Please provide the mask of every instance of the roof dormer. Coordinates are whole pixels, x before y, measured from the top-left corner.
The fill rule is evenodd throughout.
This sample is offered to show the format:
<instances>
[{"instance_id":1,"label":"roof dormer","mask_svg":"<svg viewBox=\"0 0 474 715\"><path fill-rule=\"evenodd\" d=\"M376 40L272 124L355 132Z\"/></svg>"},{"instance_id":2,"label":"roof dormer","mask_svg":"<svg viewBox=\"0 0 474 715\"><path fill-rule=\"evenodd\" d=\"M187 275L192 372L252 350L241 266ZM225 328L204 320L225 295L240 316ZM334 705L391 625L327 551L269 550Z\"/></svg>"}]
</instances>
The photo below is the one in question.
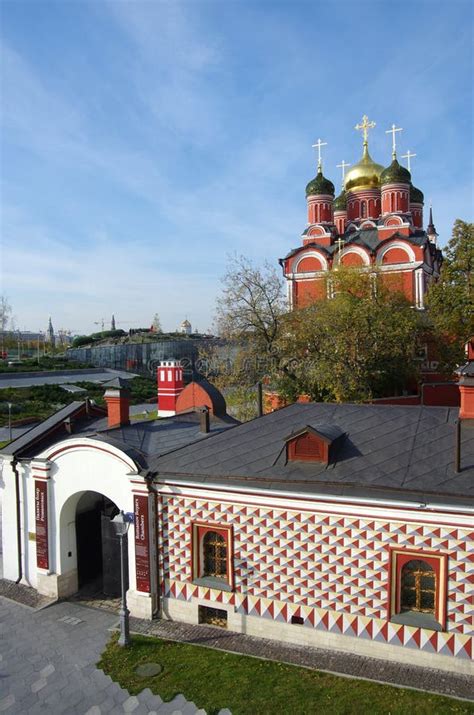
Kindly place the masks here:
<instances>
[{"instance_id":1,"label":"roof dormer","mask_svg":"<svg viewBox=\"0 0 474 715\"><path fill-rule=\"evenodd\" d=\"M313 426L307 425L299 430L289 435L285 440L286 444L287 460L289 462L301 461L302 462L315 462L321 464L328 465L333 456L337 443L346 435L337 425L324 424Z\"/></svg>"}]
</instances>

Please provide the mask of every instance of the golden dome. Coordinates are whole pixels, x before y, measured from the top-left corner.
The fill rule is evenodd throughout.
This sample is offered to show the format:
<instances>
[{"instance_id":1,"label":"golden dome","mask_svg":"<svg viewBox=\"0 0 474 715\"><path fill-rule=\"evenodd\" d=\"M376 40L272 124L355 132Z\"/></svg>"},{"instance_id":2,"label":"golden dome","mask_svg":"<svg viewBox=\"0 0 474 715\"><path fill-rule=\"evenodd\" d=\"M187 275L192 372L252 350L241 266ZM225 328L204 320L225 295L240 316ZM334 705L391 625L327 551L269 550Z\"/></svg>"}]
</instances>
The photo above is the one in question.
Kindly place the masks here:
<instances>
[{"instance_id":1,"label":"golden dome","mask_svg":"<svg viewBox=\"0 0 474 715\"><path fill-rule=\"evenodd\" d=\"M380 176L384 168L382 165L375 163L369 155L367 142L364 142L364 150L362 159L351 168L345 176L344 186L346 191L351 192L364 189L380 188Z\"/></svg>"}]
</instances>

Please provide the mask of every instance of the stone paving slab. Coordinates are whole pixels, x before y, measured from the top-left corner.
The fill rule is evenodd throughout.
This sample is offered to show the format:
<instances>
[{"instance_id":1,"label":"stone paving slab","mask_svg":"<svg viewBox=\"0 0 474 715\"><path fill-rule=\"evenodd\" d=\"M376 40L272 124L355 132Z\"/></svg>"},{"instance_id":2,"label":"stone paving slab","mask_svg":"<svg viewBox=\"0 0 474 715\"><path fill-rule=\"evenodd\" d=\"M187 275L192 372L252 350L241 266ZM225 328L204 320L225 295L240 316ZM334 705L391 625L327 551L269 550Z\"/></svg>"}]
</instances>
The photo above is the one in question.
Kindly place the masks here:
<instances>
[{"instance_id":1,"label":"stone paving slab","mask_svg":"<svg viewBox=\"0 0 474 715\"><path fill-rule=\"evenodd\" d=\"M39 594L36 590L23 584L17 584L14 582L6 579L0 578L0 595L16 602L36 610L43 608L55 602L55 599Z\"/></svg>"},{"instance_id":2,"label":"stone paving slab","mask_svg":"<svg viewBox=\"0 0 474 715\"><path fill-rule=\"evenodd\" d=\"M161 715L181 711L187 715L206 715L182 695L166 703L148 690L133 696L95 666L110 637L110 631L117 619L117 615L67 602L54 603L49 609L33 610L0 596L0 714L15 715L92 715L121 714L147 715L151 712Z\"/></svg>"},{"instance_id":3,"label":"stone paving slab","mask_svg":"<svg viewBox=\"0 0 474 715\"><path fill-rule=\"evenodd\" d=\"M371 680L397 686L412 688L442 695L466 699L474 701L474 677L411 665L360 656L342 652L281 643L276 641L234 632L212 626L200 625L191 625L164 620L147 621L142 619L130 618L130 631L175 641L195 644L225 651L283 662L346 676Z\"/></svg>"}]
</instances>

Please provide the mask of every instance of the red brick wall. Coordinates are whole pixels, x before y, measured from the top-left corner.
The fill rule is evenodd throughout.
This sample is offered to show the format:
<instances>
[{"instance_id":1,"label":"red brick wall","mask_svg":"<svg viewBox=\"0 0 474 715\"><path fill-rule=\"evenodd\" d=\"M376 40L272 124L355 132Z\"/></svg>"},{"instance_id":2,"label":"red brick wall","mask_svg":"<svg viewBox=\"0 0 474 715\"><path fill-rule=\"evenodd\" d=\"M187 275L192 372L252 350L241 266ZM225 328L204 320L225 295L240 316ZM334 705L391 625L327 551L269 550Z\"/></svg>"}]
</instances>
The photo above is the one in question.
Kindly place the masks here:
<instances>
[{"instance_id":1,"label":"red brick wall","mask_svg":"<svg viewBox=\"0 0 474 715\"><path fill-rule=\"evenodd\" d=\"M296 281L294 286L295 290L294 299L295 297L295 307L302 308L311 305L318 300L326 298L326 286L323 278L306 281Z\"/></svg>"},{"instance_id":2,"label":"red brick wall","mask_svg":"<svg viewBox=\"0 0 474 715\"><path fill-rule=\"evenodd\" d=\"M179 396L176 403L176 413L187 411L197 407L207 406L211 414L213 414L213 403L206 391L197 382L190 382L184 389Z\"/></svg>"}]
</instances>

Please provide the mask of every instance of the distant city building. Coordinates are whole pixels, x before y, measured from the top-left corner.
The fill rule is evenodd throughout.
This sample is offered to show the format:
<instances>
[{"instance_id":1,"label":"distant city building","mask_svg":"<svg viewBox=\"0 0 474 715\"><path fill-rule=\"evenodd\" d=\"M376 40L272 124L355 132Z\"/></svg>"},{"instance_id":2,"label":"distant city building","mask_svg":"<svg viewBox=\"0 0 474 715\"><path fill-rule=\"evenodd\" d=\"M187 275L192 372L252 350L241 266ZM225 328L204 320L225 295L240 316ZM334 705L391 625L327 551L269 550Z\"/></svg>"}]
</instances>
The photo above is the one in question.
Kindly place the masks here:
<instances>
[{"instance_id":1,"label":"distant city building","mask_svg":"<svg viewBox=\"0 0 474 715\"><path fill-rule=\"evenodd\" d=\"M187 335L191 335L192 333L192 326L190 322L186 319L181 322L179 329L179 332Z\"/></svg>"},{"instance_id":2,"label":"distant city building","mask_svg":"<svg viewBox=\"0 0 474 715\"><path fill-rule=\"evenodd\" d=\"M46 333L46 342L47 342L52 346L50 347L55 347L55 336L51 318L50 316L48 326Z\"/></svg>"},{"instance_id":3,"label":"distant city building","mask_svg":"<svg viewBox=\"0 0 474 715\"><path fill-rule=\"evenodd\" d=\"M116 330L116 324L114 315L112 315L111 324L111 330Z\"/></svg>"},{"instance_id":4,"label":"distant city building","mask_svg":"<svg viewBox=\"0 0 474 715\"><path fill-rule=\"evenodd\" d=\"M160 318L158 313L155 313L152 324L151 329L151 331L156 333L160 333L162 332L162 328Z\"/></svg>"}]
</instances>

